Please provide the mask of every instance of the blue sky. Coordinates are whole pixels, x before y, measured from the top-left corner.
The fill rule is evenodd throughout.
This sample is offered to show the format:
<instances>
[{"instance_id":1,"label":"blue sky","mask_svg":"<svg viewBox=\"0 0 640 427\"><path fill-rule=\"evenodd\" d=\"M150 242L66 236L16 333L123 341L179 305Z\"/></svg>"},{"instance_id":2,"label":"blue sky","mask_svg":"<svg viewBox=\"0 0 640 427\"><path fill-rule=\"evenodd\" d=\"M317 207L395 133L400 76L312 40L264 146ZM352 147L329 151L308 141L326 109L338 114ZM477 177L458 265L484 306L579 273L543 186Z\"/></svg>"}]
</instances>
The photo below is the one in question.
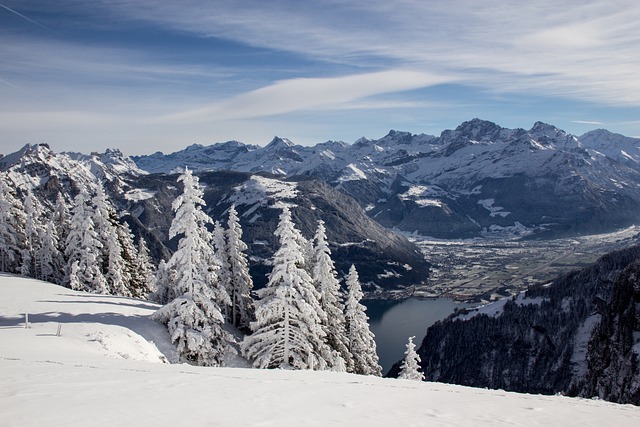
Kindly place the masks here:
<instances>
[{"instance_id":1,"label":"blue sky","mask_svg":"<svg viewBox=\"0 0 640 427\"><path fill-rule=\"evenodd\" d=\"M276 134L306 146L331 139L352 142L361 136L380 138L391 129L436 135L476 116L504 126L530 128L538 119L578 135L599 127L630 136L640 137L640 3L635 0L575 1L444 0L420 1L369 0L365 1L121 0L0 0L0 154L15 151L27 143L48 142L55 151L100 151L113 146L128 154L177 151L195 142L205 145L233 139L263 146Z\"/></svg>"}]
</instances>

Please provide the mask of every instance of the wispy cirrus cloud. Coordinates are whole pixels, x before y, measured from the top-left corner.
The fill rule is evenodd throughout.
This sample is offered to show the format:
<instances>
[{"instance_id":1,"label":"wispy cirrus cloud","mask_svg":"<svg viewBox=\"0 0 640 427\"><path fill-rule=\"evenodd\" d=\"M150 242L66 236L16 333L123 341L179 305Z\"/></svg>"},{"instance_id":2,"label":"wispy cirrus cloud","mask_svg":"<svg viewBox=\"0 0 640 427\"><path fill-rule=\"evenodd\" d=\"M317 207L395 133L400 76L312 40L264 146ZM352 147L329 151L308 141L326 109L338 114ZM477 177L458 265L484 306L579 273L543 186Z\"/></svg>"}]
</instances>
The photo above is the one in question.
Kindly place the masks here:
<instances>
[{"instance_id":1,"label":"wispy cirrus cloud","mask_svg":"<svg viewBox=\"0 0 640 427\"><path fill-rule=\"evenodd\" d=\"M193 0L185 2L155 2L123 1L109 8L111 12L206 36L222 37L256 46L293 52L318 59L368 67L407 68L416 67L434 73L450 72L465 73L477 86L496 91L542 91L546 94L609 103L640 104L640 81L634 77L640 73L640 57L631 54L640 43L640 31L636 28L640 17L640 4L634 1L584 1L570 0L560 3L538 0L510 5L498 0L429 2L373 0L365 2L341 1L301 6L289 1L259 2L216 2L210 6Z\"/></svg>"},{"instance_id":2,"label":"wispy cirrus cloud","mask_svg":"<svg viewBox=\"0 0 640 427\"><path fill-rule=\"evenodd\" d=\"M578 124L598 125L604 125L604 123L599 121L595 121L577 120L573 120L570 122Z\"/></svg>"},{"instance_id":3,"label":"wispy cirrus cloud","mask_svg":"<svg viewBox=\"0 0 640 427\"><path fill-rule=\"evenodd\" d=\"M410 90L444 83L457 80L452 76L444 76L421 72L402 70L389 70L389 71L361 74L330 78L301 78L279 81L265 87L246 93L200 108L160 118L160 120L191 121L203 121L237 119L271 116L304 110L314 110L331 108L338 109L355 101L382 94ZM385 108L390 105L385 103Z\"/></svg>"},{"instance_id":4,"label":"wispy cirrus cloud","mask_svg":"<svg viewBox=\"0 0 640 427\"><path fill-rule=\"evenodd\" d=\"M610 124L637 134L636 114L640 101L640 56L634 54L640 44L640 3L634 0L567 0L559 3L540 0L512 3L501 0L429 2L406 0L332 0L302 4L288 0L183 0L66 0L62 3L43 0L0 0L0 128L5 136L53 134L73 125L75 112L84 131L106 141L111 134L131 140L135 136L153 142L184 137L193 140L251 137L250 143L264 140L259 132L285 132L291 128L308 139L314 138L306 129L314 130L319 141L327 130L365 134L368 129L348 130L348 126L391 127L399 120L409 124L438 123L441 128L456 125L455 120L479 116L514 126L527 126L520 121L547 120L560 126ZM577 120L573 117L597 117L600 121ZM233 125L243 128L233 136ZM512 110L519 108L517 121Z\"/></svg>"}]
</instances>

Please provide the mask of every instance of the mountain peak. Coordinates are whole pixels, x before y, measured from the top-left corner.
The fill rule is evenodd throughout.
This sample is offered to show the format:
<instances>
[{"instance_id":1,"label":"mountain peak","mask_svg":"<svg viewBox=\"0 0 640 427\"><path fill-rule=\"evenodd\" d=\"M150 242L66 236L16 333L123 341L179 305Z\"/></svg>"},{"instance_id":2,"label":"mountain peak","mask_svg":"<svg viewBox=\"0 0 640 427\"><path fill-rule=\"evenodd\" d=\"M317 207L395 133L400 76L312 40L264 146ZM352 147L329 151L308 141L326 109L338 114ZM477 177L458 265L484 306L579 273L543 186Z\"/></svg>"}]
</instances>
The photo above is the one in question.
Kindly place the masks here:
<instances>
[{"instance_id":1,"label":"mountain peak","mask_svg":"<svg viewBox=\"0 0 640 427\"><path fill-rule=\"evenodd\" d=\"M358 139L352 144L355 147L360 147L368 145L368 144L374 140L372 140L363 136Z\"/></svg>"},{"instance_id":2,"label":"mountain peak","mask_svg":"<svg viewBox=\"0 0 640 427\"><path fill-rule=\"evenodd\" d=\"M39 144L28 144L24 145L21 149L13 153L8 154L4 156L0 159L0 170L5 170L21 161L23 158L31 156L32 157L37 157L44 158L52 152L48 144L44 143Z\"/></svg>"},{"instance_id":3,"label":"mountain peak","mask_svg":"<svg viewBox=\"0 0 640 427\"><path fill-rule=\"evenodd\" d=\"M275 137L272 140L265 148L271 148L269 149L278 148L290 148L294 146L295 144L290 140L286 138L282 138L277 136L273 136Z\"/></svg>"},{"instance_id":4,"label":"mountain peak","mask_svg":"<svg viewBox=\"0 0 640 427\"><path fill-rule=\"evenodd\" d=\"M217 143L213 145L222 148L237 148L246 147L246 144L236 140L229 140L229 141Z\"/></svg>"},{"instance_id":5,"label":"mountain peak","mask_svg":"<svg viewBox=\"0 0 640 427\"><path fill-rule=\"evenodd\" d=\"M199 150L203 148L203 145L196 143L195 143L186 147L184 151L190 151Z\"/></svg>"},{"instance_id":6,"label":"mountain peak","mask_svg":"<svg viewBox=\"0 0 640 427\"><path fill-rule=\"evenodd\" d=\"M493 140L499 135L503 128L492 122L476 118L472 119L472 120L464 122L458 126L455 130L459 135L469 138L471 140Z\"/></svg>"},{"instance_id":7,"label":"mountain peak","mask_svg":"<svg viewBox=\"0 0 640 427\"><path fill-rule=\"evenodd\" d=\"M412 133L404 131L390 130L386 136L380 139L383 141L389 141L398 144L408 144L412 142L414 138L414 136Z\"/></svg>"},{"instance_id":8,"label":"mountain peak","mask_svg":"<svg viewBox=\"0 0 640 427\"><path fill-rule=\"evenodd\" d=\"M587 132L580 136L580 140L609 139L618 139L629 138L617 133L614 133L606 129L600 128Z\"/></svg>"},{"instance_id":9,"label":"mountain peak","mask_svg":"<svg viewBox=\"0 0 640 427\"><path fill-rule=\"evenodd\" d=\"M555 137L559 135L566 135L566 132L552 125L539 121L537 121L529 131L530 134L543 136L542 135L551 137Z\"/></svg>"}]
</instances>

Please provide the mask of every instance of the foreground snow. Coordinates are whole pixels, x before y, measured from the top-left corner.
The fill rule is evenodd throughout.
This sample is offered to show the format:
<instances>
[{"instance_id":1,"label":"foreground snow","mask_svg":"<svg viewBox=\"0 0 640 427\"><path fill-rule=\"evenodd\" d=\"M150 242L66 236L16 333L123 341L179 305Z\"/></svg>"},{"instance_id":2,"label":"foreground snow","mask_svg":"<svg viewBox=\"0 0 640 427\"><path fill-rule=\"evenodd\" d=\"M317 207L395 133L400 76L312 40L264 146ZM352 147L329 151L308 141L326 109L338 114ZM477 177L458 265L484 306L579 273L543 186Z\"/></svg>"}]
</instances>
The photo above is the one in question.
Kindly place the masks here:
<instances>
[{"instance_id":1,"label":"foreground snow","mask_svg":"<svg viewBox=\"0 0 640 427\"><path fill-rule=\"evenodd\" d=\"M406 425L453 426L470 425L593 425L640 426L640 407L553 396L528 395L447 385L324 372L265 370L230 368L203 368L162 362L174 357L165 329L147 318L158 307L146 301L81 293L29 279L0 275L0 426L149 425L292 425L361 425L365 426ZM28 311L31 323L30 329L24 329L24 315ZM61 324L61 336L55 336Z\"/></svg>"}]
</instances>

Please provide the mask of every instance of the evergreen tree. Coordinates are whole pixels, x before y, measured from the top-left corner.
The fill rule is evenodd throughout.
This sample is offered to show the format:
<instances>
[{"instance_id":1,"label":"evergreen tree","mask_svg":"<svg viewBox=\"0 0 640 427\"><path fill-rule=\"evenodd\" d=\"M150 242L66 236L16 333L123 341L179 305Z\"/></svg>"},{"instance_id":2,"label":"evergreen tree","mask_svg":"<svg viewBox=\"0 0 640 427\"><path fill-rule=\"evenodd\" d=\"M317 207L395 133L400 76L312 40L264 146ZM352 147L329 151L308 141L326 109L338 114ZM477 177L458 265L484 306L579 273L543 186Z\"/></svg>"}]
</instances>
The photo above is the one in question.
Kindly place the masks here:
<instances>
[{"instance_id":1,"label":"evergreen tree","mask_svg":"<svg viewBox=\"0 0 640 427\"><path fill-rule=\"evenodd\" d=\"M129 264L123 257L123 248L119 236L121 229L116 228L112 228L107 235L107 240L105 244L107 248L107 270L105 274L111 293L111 294L125 296L133 296L129 288L131 280L131 275L130 273L133 268L132 262L134 254L129 255ZM131 245L130 249L136 249ZM127 263L131 267L127 268Z\"/></svg>"},{"instance_id":2,"label":"evergreen tree","mask_svg":"<svg viewBox=\"0 0 640 427\"><path fill-rule=\"evenodd\" d=\"M22 275L37 278L41 278L41 266L36 255L42 247L45 231L42 218L45 209L31 191L27 191L23 204L25 217L24 228L24 237L22 253L22 263L20 272Z\"/></svg>"},{"instance_id":3,"label":"evergreen tree","mask_svg":"<svg viewBox=\"0 0 640 427\"><path fill-rule=\"evenodd\" d=\"M8 178L5 173L0 172L0 271L11 272L19 272L19 268L21 257L21 244L24 240L24 228L25 220L23 207L16 197L13 188L9 185Z\"/></svg>"},{"instance_id":4,"label":"evergreen tree","mask_svg":"<svg viewBox=\"0 0 640 427\"><path fill-rule=\"evenodd\" d=\"M213 251L210 245L211 235L205 226L212 221L200 208L205 205L197 178L188 169L177 179L184 183L184 191L172 204L175 216L170 228L170 238L181 235L177 250L170 259L167 266L174 273L167 276L171 294L176 296L154 314L154 319L167 325L172 341L177 347L182 359L193 364L209 366L219 366L224 364L224 356L232 351L229 343L234 339L223 328L224 319L221 313L219 301L228 302L228 296L217 280L216 270L219 266L211 264L213 260Z\"/></svg>"},{"instance_id":5,"label":"evergreen tree","mask_svg":"<svg viewBox=\"0 0 640 427\"><path fill-rule=\"evenodd\" d=\"M102 251L96 254L96 258L101 267L101 271L107 282L109 293L116 295L131 296L129 288L131 277L130 272L133 267L130 262L130 268L128 269L123 254L123 243L128 245L130 253L129 260L131 261L135 255L135 248L129 231L123 229L117 218L115 210L105 195L103 186L99 183L96 192L92 200L93 207L92 218L96 233L101 244Z\"/></svg>"},{"instance_id":6,"label":"evergreen tree","mask_svg":"<svg viewBox=\"0 0 640 427\"><path fill-rule=\"evenodd\" d=\"M82 189L75 198L65 250L67 260L67 274L65 282L70 284L75 283L82 289L87 291L105 294L109 292L107 281L102 272L101 265L101 260L97 255L102 253L103 246L95 229L91 214L91 210L88 204L90 197L86 189ZM75 271L76 277L72 277L72 268L77 261Z\"/></svg>"},{"instance_id":7,"label":"evergreen tree","mask_svg":"<svg viewBox=\"0 0 640 427\"><path fill-rule=\"evenodd\" d=\"M141 235L138 240L138 245L136 257L134 261L134 267L132 271L131 287L132 293L135 297L142 298L146 298L150 297L150 294L156 291L156 272L151 260L148 247L144 238Z\"/></svg>"},{"instance_id":8,"label":"evergreen tree","mask_svg":"<svg viewBox=\"0 0 640 427\"><path fill-rule=\"evenodd\" d=\"M421 360L415 349L415 345L413 342L414 336L410 337L406 346L405 357L401 365L399 379L406 379L410 380L423 381L425 378L423 374L420 370L420 364Z\"/></svg>"},{"instance_id":9,"label":"evergreen tree","mask_svg":"<svg viewBox=\"0 0 640 427\"><path fill-rule=\"evenodd\" d=\"M176 298L172 284L175 280L174 275L175 271L169 268L165 260L161 260L156 271L155 278L156 289L150 299L160 304L166 304Z\"/></svg>"},{"instance_id":10,"label":"evergreen tree","mask_svg":"<svg viewBox=\"0 0 640 427\"><path fill-rule=\"evenodd\" d=\"M228 286L228 291L231 301L231 305L229 309L229 317L232 324L237 327L244 328L248 328L254 317L254 307L251 292L253 288L253 282L249 272L248 262L244 252L248 249L247 245L242 241L242 229L235 209L235 205L232 205L229 211L228 226L226 233L226 251L229 271Z\"/></svg>"},{"instance_id":11,"label":"evergreen tree","mask_svg":"<svg viewBox=\"0 0 640 427\"><path fill-rule=\"evenodd\" d=\"M78 271L79 273L79 261L75 260L77 261L73 261L69 269L68 280L69 280L68 284L71 289L81 291L79 290L84 290L84 285L80 281Z\"/></svg>"},{"instance_id":12,"label":"evergreen tree","mask_svg":"<svg viewBox=\"0 0 640 427\"><path fill-rule=\"evenodd\" d=\"M345 305L345 314L347 334L349 341L349 349L354 361L354 373L365 375L381 375L381 369L376 351L376 346L373 333L369 330L368 318L365 312L367 308L360 303L363 296L357 272L354 265L352 265L347 277L346 282L348 293Z\"/></svg>"},{"instance_id":13,"label":"evergreen tree","mask_svg":"<svg viewBox=\"0 0 640 427\"><path fill-rule=\"evenodd\" d=\"M127 222L116 223L116 231L121 251L121 257L124 263L123 275L126 281L127 293L136 298L148 298L153 289L155 289L155 279L153 267L151 263L148 250L144 241L141 236L137 249L134 241L134 237ZM139 253L140 248L145 251L143 256Z\"/></svg>"},{"instance_id":14,"label":"evergreen tree","mask_svg":"<svg viewBox=\"0 0 640 427\"><path fill-rule=\"evenodd\" d=\"M273 268L266 288L259 291L260 298L256 303L256 321L251 323L252 335L246 336L242 344L244 356L253 361L254 367L263 368L325 369L333 363L331 351L323 341L325 334L320 324L318 295L313 286L311 278L304 268L304 257L299 242L295 236L299 234L292 223L289 209L284 206L276 233L280 241L280 247L274 255Z\"/></svg>"},{"instance_id":15,"label":"evergreen tree","mask_svg":"<svg viewBox=\"0 0 640 427\"><path fill-rule=\"evenodd\" d=\"M205 276L214 297L214 300L220 309L222 314L224 307L230 306L230 298L228 294L226 284L220 280L221 264L220 258L213 246L213 235L205 226L200 229L202 240L207 243L207 249L204 253ZM211 219L207 216L210 224Z\"/></svg>"},{"instance_id":16,"label":"evergreen tree","mask_svg":"<svg viewBox=\"0 0 640 427\"><path fill-rule=\"evenodd\" d=\"M226 240L225 231L219 221L215 221L212 236L212 243L216 260L216 264L220 267L217 272L220 283L224 286L228 296L229 296L229 303L221 305L221 308L224 312L224 316L227 321L231 321L230 313L231 295L230 280L231 274Z\"/></svg>"},{"instance_id":17,"label":"evergreen tree","mask_svg":"<svg viewBox=\"0 0 640 427\"><path fill-rule=\"evenodd\" d=\"M67 237L69 233L70 225L70 215L67 203L62 192L58 192L56 200L53 210L51 220L55 228L55 233L58 238L58 250L64 255L66 245Z\"/></svg>"},{"instance_id":18,"label":"evergreen tree","mask_svg":"<svg viewBox=\"0 0 640 427\"><path fill-rule=\"evenodd\" d=\"M294 227L294 238L300 247L303 258L301 265L307 272L311 276L313 273L314 261L315 257L315 253L313 241L308 239L304 237L300 230Z\"/></svg>"},{"instance_id":19,"label":"evergreen tree","mask_svg":"<svg viewBox=\"0 0 640 427\"><path fill-rule=\"evenodd\" d=\"M59 241L53 221L49 221L46 228L43 242L41 247L36 256L38 263L41 267L41 274L39 279L53 283L62 284L64 277L64 268L65 264L63 255L59 250Z\"/></svg>"},{"instance_id":20,"label":"evergreen tree","mask_svg":"<svg viewBox=\"0 0 640 427\"><path fill-rule=\"evenodd\" d=\"M326 341L331 349L337 353L336 358L340 357L347 371L354 371L353 359L349 350L349 343L346 332L344 309L340 292L340 285L337 279L337 275L327 240L326 231L323 221L318 221L318 226L315 238L315 259L313 271L314 284L320 295L321 318L323 329L326 335Z\"/></svg>"}]
</instances>

